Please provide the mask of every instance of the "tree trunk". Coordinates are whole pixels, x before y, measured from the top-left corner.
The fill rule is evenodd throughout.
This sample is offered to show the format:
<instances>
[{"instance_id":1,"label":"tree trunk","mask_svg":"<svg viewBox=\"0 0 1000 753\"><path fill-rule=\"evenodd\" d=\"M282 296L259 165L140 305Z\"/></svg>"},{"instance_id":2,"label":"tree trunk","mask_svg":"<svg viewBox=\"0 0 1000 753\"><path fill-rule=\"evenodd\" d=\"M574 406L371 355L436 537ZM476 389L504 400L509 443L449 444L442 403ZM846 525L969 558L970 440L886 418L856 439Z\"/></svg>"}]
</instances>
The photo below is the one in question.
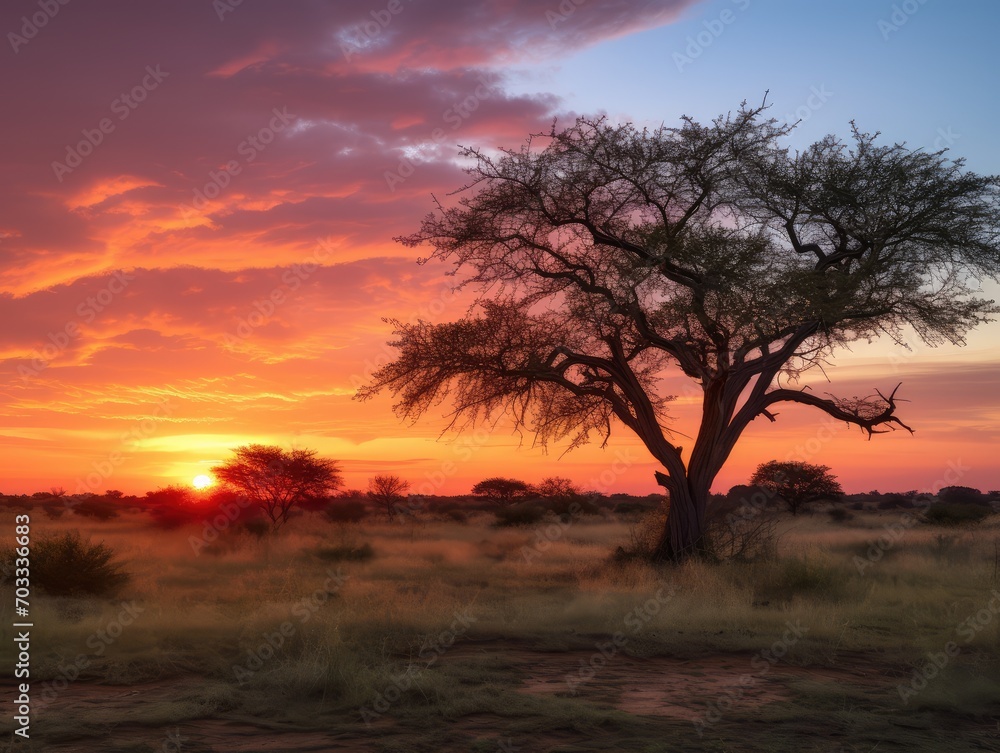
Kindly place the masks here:
<instances>
[{"instance_id":1,"label":"tree trunk","mask_svg":"<svg viewBox=\"0 0 1000 753\"><path fill-rule=\"evenodd\" d=\"M656 471L655 475L658 483L665 487L670 502L668 516L663 534L652 555L653 562L680 562L687 559L703 557L707 552L707 542L705 536L705 513L708 501L708 488L699 489L686 477L676 481L667 475Z\"/></svg>"}]
</instances>

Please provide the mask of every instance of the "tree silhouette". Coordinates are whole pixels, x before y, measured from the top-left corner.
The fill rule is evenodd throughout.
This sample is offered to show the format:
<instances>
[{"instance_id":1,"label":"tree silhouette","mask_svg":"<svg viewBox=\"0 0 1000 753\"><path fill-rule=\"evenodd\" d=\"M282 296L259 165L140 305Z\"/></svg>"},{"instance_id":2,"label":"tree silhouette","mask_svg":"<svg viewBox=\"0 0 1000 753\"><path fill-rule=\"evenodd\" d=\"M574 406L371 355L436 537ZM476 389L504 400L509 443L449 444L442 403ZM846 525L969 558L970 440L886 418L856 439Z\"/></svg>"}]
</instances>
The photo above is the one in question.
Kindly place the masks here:
<instances>
[{"instance_id":1,"label":"tree silhouette","mask_svg":"<svg viewBox=\"0 0 1000 753\"><path fill-rule=\"evenodd\" d=\"M517 479L501 477L492 477L483 480L474 485L471 490L473 495L482 497L501 504L509 504L513 502L523 500L531 496L535 491L531 485L523 481Z\"/></svg>"},{"instance_id":2,"label":"tree silhouette","mask_svg":"<svg viewBox=\"0 0 1000 753\"><path fill-rule=\"evenodd\" d=\"M275 530L285 523L293 506L309 498L324 497L342 485L342 480L336 461L320 458L315 451L302 449L284 450L277 446L250 444L234 448L235 457L211 470L214 476L231 489L244 495L259 506L269 519Z\"/></svg>"},{"instance_id":3,"label":"tree silhouette","mask_svg":"<svg viewBox=\"0 0 1000 753\"><path fill-rule=\"evenodd\" d=\"M928 343L962 343L964 334L998 309L981 295L976 277L998 278L998 178L977 176L939 153L878 145L874 136L854 128L848 144L828 135L799 154L780 146L790 129L747 105L704 126L685 116L678 128L643 129L583 118L564 131L533 136L522 149L493 154L465 148L472 177L456 206L440 206L404 244L433 246L432 258L451 262L481 296L465 318L444 324L394 322L397 359L378 370L358 395L362 400L386 388L398 397L396 411L413 419L446 398L454 404L450 425L456 429L505 413L542 443L567 439L571 449L597 433L606 443L615 420L637 434L664 471L654 474L670 495L670 511L654 558L676 560L705 552L705 513L711 485L746 427L759 416L774 422L780 402L808 405L871 434L907 427L897 416L896 389L848 399L788 387L779 377L793 379L850 343L886 334L900 342L910 326ZM657 382L670 369L691 379L702 398L702 415L692 446L682 447L667 423L671 398Z\"/></svg>"},{"instance_id":4,"label":"tree silhouette","mask_svg":"<svg viewBox=\"0 0 1000 753\"><path fill-rule=\"evenodd\" d=\"M783 499L794 516L804 504L826 498L839 497L843 495L843 490L828 466L796 461L769 461L758 466L750 480L750 484L757 486Z\"/></svg>"},{"instance_id":5,"label":"tree silhouette","mask_svg":"<svg viewBox=\"0 0 1000 753\"><path fill-rule=\"evenodd\" d=\"M405 498L405 494L410 487L410 483L394 475L387 474L383 475L377 475L369 480L367 496L375 503L385 509L390 520L395 518L398 504Z\"/></svg>"}]
</instances>

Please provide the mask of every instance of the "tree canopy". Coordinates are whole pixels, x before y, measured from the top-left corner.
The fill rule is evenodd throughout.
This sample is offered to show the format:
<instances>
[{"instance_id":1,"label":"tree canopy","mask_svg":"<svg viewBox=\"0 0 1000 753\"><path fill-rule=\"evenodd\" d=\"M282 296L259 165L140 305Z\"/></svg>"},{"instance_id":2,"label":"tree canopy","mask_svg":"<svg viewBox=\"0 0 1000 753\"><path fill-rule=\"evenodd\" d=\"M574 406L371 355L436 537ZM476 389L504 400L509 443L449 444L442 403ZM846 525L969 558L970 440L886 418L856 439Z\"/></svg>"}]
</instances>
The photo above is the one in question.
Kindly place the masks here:
<instances>
[{"instance_id":1,"label":"tree canopy","mask_svg":"<svg viewBox=\"0 0 1000 753\"><path fill-rule=\"evenodd\" d=\"M998 309L981 294L978 279L1000 275L998 179L965 171L963 161L897 144L885 145L854 126L848 141L829 135L799 153L782 144L791 129L766 116L766 106L744 106L705 125L685 116L679 126L640 131L634 125L582 118L565 130L532 136L520 149L462 151L473 163L458 201L427 216L418 232L400 239L405 245L433 247L430 258L448 262L479 295L468 316L443 324L392 321L399 357L376 372L359 397L392 391L399 415L414 419L445 399L452 403L451 425L459 428L505 413L543 444L564 439L573 448L596 434L606 442L616 421L636 433L664 470L656 478L670 493L671 509L656 557L677 559L704 551L704 515L711 484L746 427L759 416L774 422L781 402L810 405L871 435L908 427L897 415L896 389L883 389L862 397L824 396L789 384L848 344L886 336L902 342L909 326L927 343L962 343L967 330L985 322ZM670 396L659 380L672 371L689 376L703 393L702 416L692 447L684 449L669 424Z\"/></svg>"},{"instance_id":2,"label":"tree canopy","mask_svg":"<svg viewBox=\"0 0 1000 753\"><path fill-rule=\"evenodd\" d=\"M276 529L287 521L293 506L308 499L327 496L343 484L337 461L317 457L316 451L303 449L284 450L280 447L257 444L249 444L233 449L235 456L223 464L212 468L213 475L230 488L243 494L258 505Z\"/></svg>"},{"instance_id":3,"label":"tree canopy","mask_svg":"<svg viewBox=\"0 0 1000 753\"><path fill-rule=\"evenodd\" d=\"M502 477L490 477L479 482L472 487L472 494L505 504L526 499L535 494L535 489L528 483L517 479Z\"/></svg>"},{"instance_id":4,"label":"tree canopy","mask_svg":"<svg viewBox=\"0 0 1000 753\"><path fill-rule=\"evenodd\" d=\"M829 466L797 461L779 461L773 460L759 465L750 479L750 484L757 486L784 500L792 514L796 515L804 504L825 499L836 498L843 495L843 490Z\"/></svg>"}]
</instances>

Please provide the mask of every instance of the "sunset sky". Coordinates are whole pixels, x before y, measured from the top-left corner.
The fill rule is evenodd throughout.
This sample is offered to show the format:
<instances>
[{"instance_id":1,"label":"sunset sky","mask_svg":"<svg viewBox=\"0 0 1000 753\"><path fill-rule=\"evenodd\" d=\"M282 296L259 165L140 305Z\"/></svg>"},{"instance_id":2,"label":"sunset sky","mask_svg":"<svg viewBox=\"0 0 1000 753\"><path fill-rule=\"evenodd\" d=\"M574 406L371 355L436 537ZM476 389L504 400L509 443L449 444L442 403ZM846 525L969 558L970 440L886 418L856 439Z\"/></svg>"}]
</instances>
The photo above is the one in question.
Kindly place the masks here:
<instances>
[{"instance_id":1,"label":"sunset sky","mask_svg":"<svg viewBox=\"0 0 1000 753\"><path fill-rule=\"evenodd\" d=\"M351 398L373 369L391 356L384 317L444 321L462 316L467 300L452 294L444 265L416 265L418 253L391 240L414 230L433 202L464 182L456 145L518 146L528 134L596 112L643 125L675 124L683 113L704 120L767 95L775 118L803 121L789 143L801 147L830 132L847 136L850 122L915 148L949 148L978 173L1000 173L997 143L1000 5L990 1L619 0L486 1L390 0L367 2L233 0L159 1L8 0L0 11L0 84L4 113L0 126L0 323L1 492L144 490L191 481L246 441L311 448L341 461L348 487L361 488L376 471L398 473L424 493L463 493L484 475L569 476L585 488L640 493L656 492L651 459L635 439L620 427L609 447L543 453L505 428L440 438L444 408L412 426L394 416L388 395L364 404ZM830 464L848 491L929 489L946 482L1000 489L998 366L999 322L972 333L965 348L877 343L843 353L814 388L848 396L902 384L900 416L918 431L865 438L807 408L783 408L776 424L753 425L716 482L717 492L744 481L760 461L792 457ZM698 407L682 379L665 384L678 398L674 428L691 434Z\"/></svg>"}]
</instances>

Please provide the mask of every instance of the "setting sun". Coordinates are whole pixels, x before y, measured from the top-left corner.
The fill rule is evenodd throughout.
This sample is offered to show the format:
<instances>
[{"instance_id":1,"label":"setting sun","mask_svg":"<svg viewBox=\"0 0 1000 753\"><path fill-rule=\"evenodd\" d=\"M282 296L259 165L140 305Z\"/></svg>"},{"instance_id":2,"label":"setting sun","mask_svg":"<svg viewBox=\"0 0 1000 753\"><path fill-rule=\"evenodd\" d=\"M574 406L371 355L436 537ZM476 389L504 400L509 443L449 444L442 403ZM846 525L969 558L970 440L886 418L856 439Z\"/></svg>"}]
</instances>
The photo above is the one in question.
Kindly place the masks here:
<instances>
[{"instance_id":1,"label":"setting sun","mask_svg":"<svg viewBox=\"0 0 1000 753\"><path fill-rule=\"evenodd\" d=\"M213 480L209 475L201 474L193 478L192 485L197 489L205 489L213 484Z\"/></svg>"}]
</instances>

